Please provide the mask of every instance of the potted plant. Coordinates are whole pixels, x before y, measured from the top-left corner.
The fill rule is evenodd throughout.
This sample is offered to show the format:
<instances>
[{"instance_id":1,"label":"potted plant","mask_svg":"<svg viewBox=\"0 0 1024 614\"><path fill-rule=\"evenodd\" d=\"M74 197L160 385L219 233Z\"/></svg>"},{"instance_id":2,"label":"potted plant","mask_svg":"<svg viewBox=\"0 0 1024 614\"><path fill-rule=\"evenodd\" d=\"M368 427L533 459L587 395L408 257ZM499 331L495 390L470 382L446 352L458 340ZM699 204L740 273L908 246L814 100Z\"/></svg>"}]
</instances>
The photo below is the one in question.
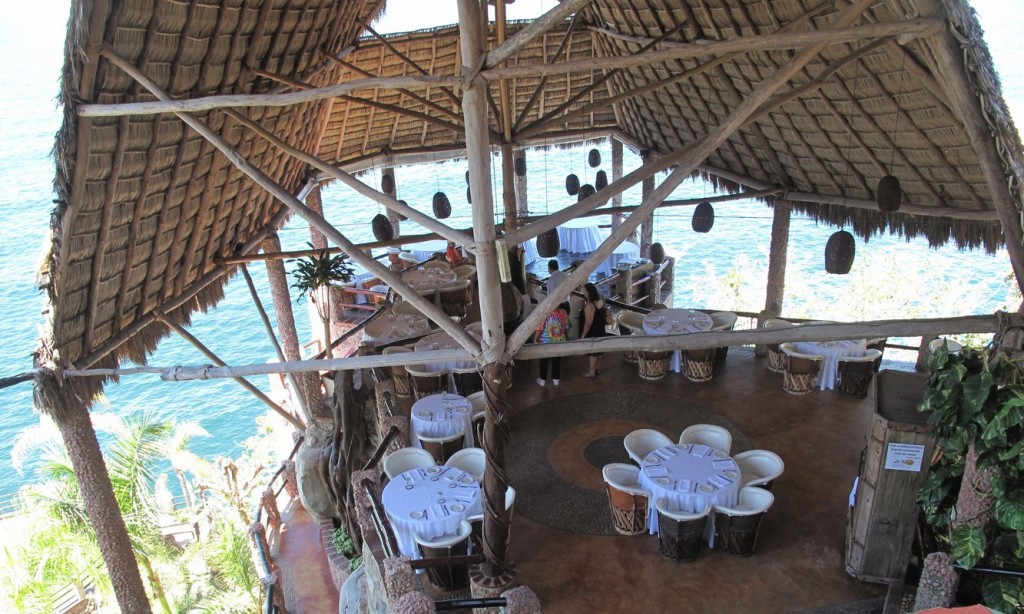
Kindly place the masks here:
<instances>
[{"instance_id":1,"label":"potted plant","mask_svg":"<svg viewBox=\"0 0 1024 614\"><path fill-rule=\"evenodd\" d=\"M974 350L966 347L958 354L949 353L944 346L934 353L929 362L932 372L919 410L932 412L929 425L936 440L936 458L919 496L925 520L932 528L940 548L947 549L961 568L968 570L978 567L1024 572L1024 404L1024 382L1020 366L998 350ZM1024 601L1024 582L1016 576L991 573L981 574L981 591L985 605L1000 611L1018 611Z\"/></svg>"},{"instance_id":2,"label":"potted plant","mask_svg":"<svg viewBox=\"0 0 1024 614\"><path fill-rule=\"evenodd\" d=\"M324 247L308 257L289 260L296 263L293 273L296 282L291 286L299 291L298 301L307 295L316 307L324 328L325 347L327 348L327 357L331 356L330 348L332 341L330 330L331 307L330 302L330 288L332 284L350 282L355 268L348 262L349 256L343 253L333 255Z\"/></svg>"}]
</instances>

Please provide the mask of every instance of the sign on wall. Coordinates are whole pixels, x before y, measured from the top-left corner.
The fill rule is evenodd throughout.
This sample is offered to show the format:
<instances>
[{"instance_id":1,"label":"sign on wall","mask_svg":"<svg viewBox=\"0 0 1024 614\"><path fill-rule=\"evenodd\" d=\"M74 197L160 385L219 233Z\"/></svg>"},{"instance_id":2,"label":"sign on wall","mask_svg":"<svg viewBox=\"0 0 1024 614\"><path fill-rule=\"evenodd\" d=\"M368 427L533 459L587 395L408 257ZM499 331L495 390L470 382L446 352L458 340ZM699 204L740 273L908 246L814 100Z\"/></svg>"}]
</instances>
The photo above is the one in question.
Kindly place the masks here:
<instances>
[{"instance_id":1,"label":"sign on wall","mask_svg":"<svg viewBox=\"0 0 1024 614\"><path fill-rule=\"evenodd\" d=\"M907 471L916 472L920 471L925 449L924 445L894 443L888 443L884 468L886 469L900 471Z\"/></svg>"}]
</instances>

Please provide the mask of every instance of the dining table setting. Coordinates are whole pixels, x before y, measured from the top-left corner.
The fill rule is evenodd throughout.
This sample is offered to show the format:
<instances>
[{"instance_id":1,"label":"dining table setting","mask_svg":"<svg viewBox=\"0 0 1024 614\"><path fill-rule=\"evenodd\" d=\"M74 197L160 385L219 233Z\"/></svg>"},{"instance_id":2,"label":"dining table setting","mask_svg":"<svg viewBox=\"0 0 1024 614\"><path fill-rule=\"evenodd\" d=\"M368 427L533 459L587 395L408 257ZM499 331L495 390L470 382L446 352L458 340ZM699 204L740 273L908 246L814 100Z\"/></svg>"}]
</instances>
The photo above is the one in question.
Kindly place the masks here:
<instances>
[{"instance_id":1,"label":"dining table setting","mask_svg":"<svg viewBox=\"0 0 1024 614\"><path fill-rule=\"evenodd\" d=\"M375 345L382 345L423 336L431 331L430 322L425 316L412 314L397 314L389 312L368 323L363 330L363 339Z\"/></svg>"},{"instance_id":2,"label":"dining table setting","mask_svg":"<svg viewBox=\"0 0 1024 614\"><path fill-rule=\"evenodd\" d=\"M446 349L462 349L461 345L456 342L446 331L438 331L421 338L414 346L416 352ZM423 363L422 368L428 371L436 371L471 368L479 365L472 357L465 360L454 360L442 362ZM480 340L480 334L469 331L470 336Z\"/></svg>"},{"instance_id":3,"label":"dining table setting","mask_svg":"<svg viewBox=\"0 0 1024 614\"><path fill-rule=\"evenodd\" d=\"M413 559L422 558L416 543L416 535L423 539L436 539L443 536L457 534L462 521L483 512L480 483L470 474L457 468L436 465L409 470L397 476L385 485L380 500L394 532L400 553Z\"/></svg>"},{"instance_id":4,"label":"dining table setting","mask_svg":"<svg viewBox=\"0 0 1024 614\"><path fill-rule=\"evenodd\" d=\"M596 217L581 217L567 221L557 227L560 248L570 253L584 254L595 251L603 241L604 237L601 231Z\"/></svg>"},{"instance_id":5,"label":"dining table setting","mask_svg":"<svg viewBox=\"0 0 1024 614\"><path fill-rule=\"evenodd\" d=\"M709 331L712 327L713 321L710 315L693 308L665 308L651 311L643 317L643 330L646 335L653 335L683 334ZM681 371L682 364L680 351L673 351L669 367L672 371L677 373Z\"/></svg>"},{"instance_id":6,"label":"dining table setting","mask_svg":"<svg viewBox=\"0 0 1024 614\"><path fill-rule=\"evenodd\" d=\"M410 411L411 447L421 448L420 435L430 438L450 438L462 432L464 436L463 445L467 447L473 447L472 408L470 401L461 395L445 392L427 396L415 401Z\"/></svg>"},{"instance_id":7,"label":"dining table setting","mask_svg":"<svg viewBox=\"0 0 1024 614\"><path fill-rule=\"evenodd\" d=\"M839 359L845 357L865 357L867 346L866 340L860 340L842 340L818 342L794 342L794 348L798 353L813 355L819 355L824 357L818 380L818 386L820 390L834 389L837 381L837 369Z\"/></svg>"}]
</instances>

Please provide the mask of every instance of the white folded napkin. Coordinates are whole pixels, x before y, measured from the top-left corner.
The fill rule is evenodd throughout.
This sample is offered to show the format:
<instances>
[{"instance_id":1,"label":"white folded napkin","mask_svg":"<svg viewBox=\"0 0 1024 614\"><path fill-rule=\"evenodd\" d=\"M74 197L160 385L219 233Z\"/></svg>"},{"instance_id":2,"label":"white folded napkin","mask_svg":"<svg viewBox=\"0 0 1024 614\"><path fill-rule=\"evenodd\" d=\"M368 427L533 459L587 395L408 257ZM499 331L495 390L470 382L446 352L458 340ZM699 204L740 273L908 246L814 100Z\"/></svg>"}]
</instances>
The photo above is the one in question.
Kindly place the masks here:
<instances>
[{"instance_id":1,"label":"white folded napkin","mask_svg":"<svg viewBox=\"0 0 1024 614\"><path fill-rule=\"evenodd\" d=\"M647 466L644 470L647 475L654 478L659 477L663 477L668 475L668 469L662 466Z\"/></svg>"}]
</instances>

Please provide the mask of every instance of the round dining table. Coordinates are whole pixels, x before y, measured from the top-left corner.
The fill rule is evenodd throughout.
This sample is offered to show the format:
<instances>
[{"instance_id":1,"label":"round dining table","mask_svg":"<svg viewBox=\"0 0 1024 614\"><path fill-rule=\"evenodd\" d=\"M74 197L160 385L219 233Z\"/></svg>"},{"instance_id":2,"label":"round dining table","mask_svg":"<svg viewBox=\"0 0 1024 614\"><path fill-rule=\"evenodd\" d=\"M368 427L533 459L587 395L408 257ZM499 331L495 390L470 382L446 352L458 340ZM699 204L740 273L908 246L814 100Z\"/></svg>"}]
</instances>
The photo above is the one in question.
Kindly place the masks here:
<instances>
[{"instance_id":1,"label":"round dining table","mask_svg":"<svg viewBox=\"0 0 1024 614\"><path fill-rule=\"evenodd\" d=\"M833 389L836 385L838 361L840 357L863 357L866 353L866 340L840 340L836 341L814 342L795 342L794 347L797 352L805 354L824 356L824 360L819 374L818 385L820 390Z\"/></svg>"},{"instance_id":2,"label":"round dining table","mask_svg":"<svg viewBox=\"0 0 1024 614\"><path fill-rule=\"evenodd\" d=\"M462 346L457 343L447 332L439 331L424 337L417 342L413 348L417 351L427 351L441 349L461 349ZM422 365L422 368L428 371L435 371L470 368L478 366L476 361L470 359L463 361L452 361L436 363L426 363ZM480 335L473 332L468 333L475 338L479 339Z\"/></svg>"},{"instance_id":3,"label":"round dining table","mask_svg":"<svg viewBox=\"0 0 1024 614\"><path fill-rule=\"evenodd\" d=\"M411 470L398 475L384 487L381 501L395 535L401 554L414 559L422 558L415 540L416 535L426 539L436 539L444 536L457 535L461 521L466 520L471 516L482 514L482 501L480 484L473 476L459 469L443 466L431 466Z\"/></svg>"},{"instance_id":4,"label":"round dining table","mask_svg":"<svg viewBox=\"0 0 1024 614\"><path fill-rule=\"evenodd\" d=\"M559 236L560 248L570 253L576 253L580 254L594 252L603 241L603 236L598 225L597 218L576 218L558 226L557 231Z\"/></svg>"},{"instance_id":5,"label":"round dining table","mask_svg":"<svg viewBox=\"0 0 1024 614\"><path fill-rule=\"evenodd\" d=\"M709 331L713 324L711 316L699 310L686 308L678 309L674 308L654 310L645 315L643 319L643 329L645 334L650 335L680 334ZM673 372L681 372L681 351L673 351L670 367Z\"/></svg>"},{"instance_id":6,"label":"round dining table","mask_svg":"<svg viewBox=\"0 0 1024 614\"><path fill-rule=\"evenodd\" d=\"M640 254L639 245L626 241L615 247L613 251L595 270L596 273L602 273L606 276L610 275L617 269L617 265L622 261L629 261L638 259Z\"/></svg>"},{"instance_id":7,"label":"round dining table","mask_svg":"<svg viewBox=\"0 0 1024 614\"><path fill-rule=\"evenodd\" d=\"M444 393L425 396L414 403L410 411L411 447L421 448L420 435L431 438L450 438L462 431L464 435L463 446L473 447L472 409L470 401L460 395L444 392Z\"/></svg>"},{"instance_id":8,"label":"round dining table","mask_svg":"<svg viewBox=\"0 0 1024 614\"><path fill-rule=\"evenodd\" d=\"M648 521L649 532L655 535L658 531L658 515L655 508L655 500L665 499L675 508L688 513L700 513L707 505L733 507L737 503L741 484L740 471L736 462L723 451L701 444L672 444L654 450L643 459L638 480L641 488L651 493L651 510ZM709 515L709 542L713 547L713 515Z\"/></svg>"},{"instance_id":9,"label":"round dining table","mask_svg":"<svg viewBox=\"0 0 1024 614\"><path fill-rule=\"evenodd\" d=\"M367 324L363 331L363 339L375 345L381 345L424 335L430 332L429 320L423 315L386 313Z\"/></svg>"}]
</instances>

